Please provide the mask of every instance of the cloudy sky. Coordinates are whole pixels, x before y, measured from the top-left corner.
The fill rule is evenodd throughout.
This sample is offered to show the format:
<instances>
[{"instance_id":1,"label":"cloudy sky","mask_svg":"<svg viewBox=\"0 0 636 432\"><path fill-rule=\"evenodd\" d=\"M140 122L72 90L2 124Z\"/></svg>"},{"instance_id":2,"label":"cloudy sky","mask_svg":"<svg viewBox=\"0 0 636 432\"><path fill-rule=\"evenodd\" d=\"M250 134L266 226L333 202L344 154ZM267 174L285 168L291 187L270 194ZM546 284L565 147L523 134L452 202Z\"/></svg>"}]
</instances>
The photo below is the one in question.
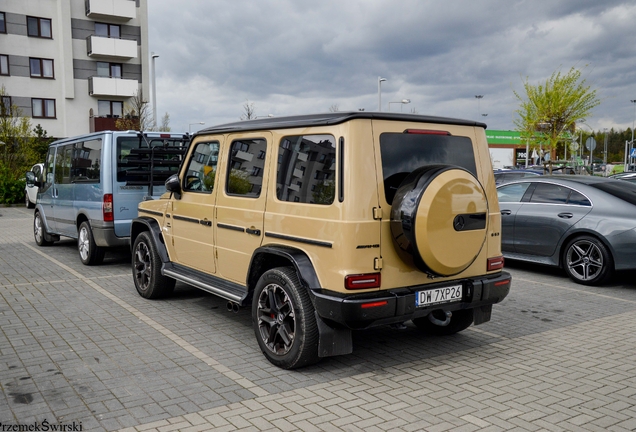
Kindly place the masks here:
<instances>
[{"instance_id":1,"label":"cloudy sky","mask_svg":"<svg viewBox=\"0 0 636 432\"><path fill-rule=\"evenodd\" d=\"M149 0L149 48L160 56L156 59L157 115L170 113L172 131L187 131L189 123L205 122L205 127L240 119L247 100L254 105L256 116L277 116L326 112L334 105L341 111L357 110L376 111L378 107L378 76L386 79L381 88L382 109L485 121L490 129L514 129L513 119L519 104L512 91L523 91L524 79L536 85L558 70L566 74L571 67L580 68L587 83L597 90L600 103L586 123L595 129L632 127L636 111L629 99L636 99L636 1L622 0L258 0ZM411 104L390 104L408 98ZM191 125L193 132L204 126Z\"/></svg>"}]
</instances>

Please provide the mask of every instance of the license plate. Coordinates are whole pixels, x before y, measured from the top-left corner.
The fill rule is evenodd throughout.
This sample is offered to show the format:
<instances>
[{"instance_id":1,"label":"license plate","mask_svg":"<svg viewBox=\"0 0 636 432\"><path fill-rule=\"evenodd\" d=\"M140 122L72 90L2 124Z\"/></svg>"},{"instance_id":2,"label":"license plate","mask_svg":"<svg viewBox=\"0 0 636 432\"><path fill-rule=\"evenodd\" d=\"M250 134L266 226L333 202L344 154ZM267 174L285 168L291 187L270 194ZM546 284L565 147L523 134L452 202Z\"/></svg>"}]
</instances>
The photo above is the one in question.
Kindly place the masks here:
<instances>
[{"instance_id":1,"label":"license plate","mask_svg":"<svg viewBox=\"0 0 636 432\"><path fill-rule=\"evenodd\" d=\"M457 301L461 301L462 297L462 285L456 285L454 286L445 287L422 291L418 291L416 294L416 306L421 307L434 305L454 302Z\"/></svg>"}]
</instances>

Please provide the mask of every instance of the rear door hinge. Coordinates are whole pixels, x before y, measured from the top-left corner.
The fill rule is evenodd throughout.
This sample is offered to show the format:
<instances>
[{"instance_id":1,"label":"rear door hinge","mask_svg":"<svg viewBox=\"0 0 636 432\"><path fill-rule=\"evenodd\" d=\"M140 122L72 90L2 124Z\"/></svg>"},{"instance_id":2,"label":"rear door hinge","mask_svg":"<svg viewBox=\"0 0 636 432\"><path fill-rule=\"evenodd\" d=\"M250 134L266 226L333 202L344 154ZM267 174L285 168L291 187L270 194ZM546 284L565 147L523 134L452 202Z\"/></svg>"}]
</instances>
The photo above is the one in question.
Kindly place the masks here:
<instances>
[{"instance_id":1,"label":"rear door hinge","mask_svg":"<svg viewBox=\"0 0 636 432\"><path fill-rule=\"evenodd\" d=\"M374 207L373 210L373 219L376 220L381 220L382 218L382 209L379 207Z\"/></svg>"},{"instance_id":2,"label":"rear door hinge","mask_svg":"<svg viewBox=\"0 0 636 432\"><path fill-rule=\"evenodd\" d=\"M374 259L374 270L381 270L383 265L383 261L381 257L377 257L375 258Z\"/></svg>"}]
</instances>

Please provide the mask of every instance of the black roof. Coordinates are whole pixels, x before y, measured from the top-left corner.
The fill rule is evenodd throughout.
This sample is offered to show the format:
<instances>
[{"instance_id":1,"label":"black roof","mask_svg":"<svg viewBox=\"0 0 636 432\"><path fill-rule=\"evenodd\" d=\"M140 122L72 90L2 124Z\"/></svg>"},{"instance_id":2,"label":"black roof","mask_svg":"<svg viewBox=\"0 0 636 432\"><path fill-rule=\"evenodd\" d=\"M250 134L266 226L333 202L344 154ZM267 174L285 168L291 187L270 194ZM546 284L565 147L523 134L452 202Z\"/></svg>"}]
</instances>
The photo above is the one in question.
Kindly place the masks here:
<instances>
[{"instance_id":1,"label":"black roof","mask_svg":"<svg viewBox=\"0 0 636 432\"><path fill-rule=\"evenodd\" d=\"M486 128L486 124L479 122L450 118L410 114L377 112L370 112L357 111L353 112L334 112L319 114L304 115L280 117L271 117L259 119L241 121L214 126L197 131L195 135L214 133L219 133L273 129L279 129L297 127L303 127L320 126L340 124L353 119L370 119L402 121L467 126Z\"/></svg>"}]
</instances>

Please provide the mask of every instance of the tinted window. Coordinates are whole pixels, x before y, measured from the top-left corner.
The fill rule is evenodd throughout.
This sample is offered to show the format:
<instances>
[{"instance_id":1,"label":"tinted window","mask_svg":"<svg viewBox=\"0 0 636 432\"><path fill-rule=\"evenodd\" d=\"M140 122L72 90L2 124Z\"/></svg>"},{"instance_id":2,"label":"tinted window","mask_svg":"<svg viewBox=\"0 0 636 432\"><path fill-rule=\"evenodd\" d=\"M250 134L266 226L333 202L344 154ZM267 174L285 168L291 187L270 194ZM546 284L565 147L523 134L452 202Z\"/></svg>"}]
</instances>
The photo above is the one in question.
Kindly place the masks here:
<instances>
[{"instance_id":1,"label":"tinted window","mask_svg":"<svg viewBox=\"0 0 636 432\"><path fill-rule=\"evenodd\" d=\"M544 203L563 204L567 203L568 198L571 190L567 187L551 184L537 183L536 187L529 202L538 203Z\"/></svg>"},{"instance_id":2,"label":"tinted window","mask_svg":"<svg viewBox=\"0 0 636 432\"><path fill-rule=\"evenodd\" d=\"M279 148L277 175L277 198L282 201L304 203L320 204L327 205L333 203L335 195L335 182L336 152L335 138L331 135L306 135L302 136L290 136L282 139Z\"/></svg>"},{"instance_id":3,"label":"tinted window","mask_svg":"<svg viewBox=\"0 0 636 432\"><path fill-rule=\"evenodd\" d=\"M503 186L497 189L497 191L499 202L520 202L531 183L516 183L509 185Z\"/></svg>"},{"instance_id":4,"label":"tinted window","mask_svg":"<svg viewBox=\"0 0 636 432\"><path fill-rule=\"evenodd\" d=\"M233 142L230 149L230 155L226 188L228 194L245 196L255 198L260 196L263 175L264 159L256 157L266 150L267 145L265 139L251 139L249 140L238 140ZM261 168L256 170L253 168Z\"/></svg>"},{"instance_id":5,"label":"tinted window","mask_svg":"<svg viewBox=\"0 0 636 432\"><path fill-rule=\"evenodd\" d=\"M174 138L148 138L148 144L145 140L135 137L119 137L117 140L117 181L129 184L149 184L150 163L149 165L150 154L137 154L131 153L131 149L148 149L149 147L161 147L170 149L175 148L183 148L183 140ZM153 173L155 184L160 184L171 175L178 172L178 165L167 164L163 166L155 164ZM155 161L163 159L177 162L182 157L177 154L167 154L159 156L155 154L154 159Z\"/></svg>"},{"instance_id":6,"label":"tinted window","mask_svg":"<svg viewBox=\"0 0 636 432\"><path fill-rule=\"evenodd\" d=\"M436 164L444 164L455 165L466 169L477 177L476 168L472 142L469 138L445 135L394 133L385 133L380 136L380 146L382 161L382 166L386 201L391 204L396 191L404 178L412 171L422 166Z\"/></svg>"},{"instance_id":7,"label":"tinted window","mask_svg":"<svg viewBox=\"0 0 636 432\"><path fill-rule=\"evenodd\" d=\"M191 155L186 174L184 189L186 191L196 191L209 193L213 190L214 186L218 160L219 142L213 142L211 143L198 143Z\"/></svg>"},{"instance_id":8,"label":"tinted window","mask_svg":"<svg viewBox=\"0 0 636 432\"><path fill-rule=\"evenodd\" d=\"M66 144L68 145L57 147L57 155L55 161L55 182L58 184L71 184L71 173L72 159L74 147L74 144Z\"/></svg>"},{"instance_id":9,"label":"tinted window","mask_svg":"<svg viewBox=\"0 0 636 432\"><path fill-rule=\"evenodd\" d=\"M576 191L572 190L569 197L568 202L568 204L586 206L591 206L591 202L583 195L580 193Z\"/></svg>"},{"instance_id":10,"label":"tinted window","mask_svg":"<svg viewBox=\"0 0 636 432\"><path fill-rule=\"evenodd\" d=\"M100 139L97 139L76 144L75 155L73 160L72 179L73 183L99 183L100 179L101 163L102 143Z\"/></svg>"}]
</instances>

